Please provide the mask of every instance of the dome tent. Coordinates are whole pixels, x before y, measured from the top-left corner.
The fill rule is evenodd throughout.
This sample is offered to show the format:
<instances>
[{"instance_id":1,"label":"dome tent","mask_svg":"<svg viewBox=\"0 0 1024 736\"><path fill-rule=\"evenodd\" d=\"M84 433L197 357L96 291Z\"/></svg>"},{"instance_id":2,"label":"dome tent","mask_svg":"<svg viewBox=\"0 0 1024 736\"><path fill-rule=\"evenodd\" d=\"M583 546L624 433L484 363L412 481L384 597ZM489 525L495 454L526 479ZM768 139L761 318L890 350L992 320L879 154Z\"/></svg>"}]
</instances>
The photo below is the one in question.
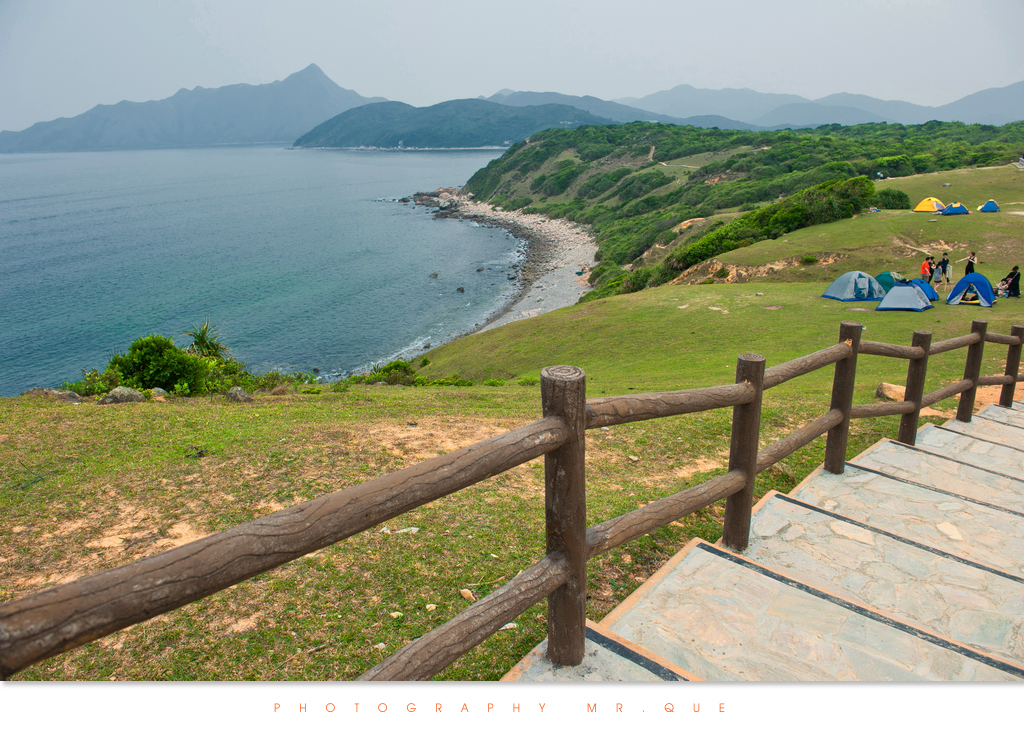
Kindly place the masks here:
<instances>
[{"instance_id":1,"label":"dome tent","mask_svg":"<svg viewBox=\"0 0 1024 736\"><path fill-rule=\"evenodd\" d=\"M823 294L823 298L829 298L841 301L879 301L884 297L885 291L877 281L868 274L861 271L850 271L838 277L826 290Z\"/></svg>"},{"instance_id":2,"label":"dome tent","mask_svg":"<svg viewBox=\"0 0 1024 736\"><path fill-rule=\"evenodd\" d=\"M910 281L910 284L917 286L924 294L929 301L935 301L939 299L939 296L935 289L926 280L919 278L917 278Z\"/></svg>"},{"instance_id":3,"label":"dome tent","mask_svg":"<svg viewBox=\"0 0 1024 736\"><path fill-rule=\"evenodd\" d=\"M971 304L989 308L994 304L996 297L990 282L982 274L973 273L966 275L958 281L947 298L947 304L953 305L964 304Z\"/></svg>"},{"instance_id":4,"label":"dome tent","mask_svg":"<svg viewBox=\"0 0 1024 736\"><path fill-rule=\"evenodd\" d=\"M980 212L996 212L1000 211L999 206L994 200L990 199L977 210Z\"/></svg>"},{"instance_id":5,"label":"dome tent","mask_svg":"<svg viewBox=\"0 0 1024 736\"><path fill-rule=\"evenodd\" d=\"M920 312L933 307L923 290L915 284L896 284L886 295L877 307L875 311L915 311Z\"/></svg>"},{"instance_id":6,"label":"dome tent","mask_svg":"<svg viewBox=\"0 0 1024 736\"><path fill-rule=\"evenodd\" d=\"M958 202L952 202L941 210L940 214L945 215L956 215L971 214L969 208Z\"/></svg>"},{"instance_id":7,"label":"dome tent","mask_svg":"<svg viewBox=\"0 0 1024 736\"><path fill-rule=\"evenodd\" d=\"M912 210L915 212L930 212L932 213L941 211L945 206L941 201L934 197L926 197Z\"/></svg>"}]
</instances>

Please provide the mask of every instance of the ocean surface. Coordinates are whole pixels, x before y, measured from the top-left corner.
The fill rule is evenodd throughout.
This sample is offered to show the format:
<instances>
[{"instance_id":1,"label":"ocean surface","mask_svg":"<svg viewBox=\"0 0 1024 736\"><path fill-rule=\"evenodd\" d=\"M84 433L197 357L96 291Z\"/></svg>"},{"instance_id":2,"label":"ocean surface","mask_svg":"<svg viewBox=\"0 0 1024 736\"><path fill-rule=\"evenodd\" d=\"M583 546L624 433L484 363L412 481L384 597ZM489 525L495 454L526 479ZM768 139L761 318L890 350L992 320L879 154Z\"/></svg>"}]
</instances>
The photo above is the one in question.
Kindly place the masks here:
<instances>
[{"instance_id":1,"label":"ocean surface","mask_svg":"<svg viewBox=\"0 0 1024 736\"><path fill-rule=\"evenodd\" d=\"M499 229L453 220L434 220L427 209L396 201L415 192L460 185L502 151L486 150L412 152L299 150L267 146L91 153L0 155L0 397L82 378L82 369L103 369L113 354L126 351L136 338L155 333L174 338L180 347L189 344L184 331L209 319L228 348L253 371L319 371L322 377L338 377L399 356L409 356L471 330L509 302L516 282L508 280L523 259L523 244Z\"/></svg>"}]
</instances>

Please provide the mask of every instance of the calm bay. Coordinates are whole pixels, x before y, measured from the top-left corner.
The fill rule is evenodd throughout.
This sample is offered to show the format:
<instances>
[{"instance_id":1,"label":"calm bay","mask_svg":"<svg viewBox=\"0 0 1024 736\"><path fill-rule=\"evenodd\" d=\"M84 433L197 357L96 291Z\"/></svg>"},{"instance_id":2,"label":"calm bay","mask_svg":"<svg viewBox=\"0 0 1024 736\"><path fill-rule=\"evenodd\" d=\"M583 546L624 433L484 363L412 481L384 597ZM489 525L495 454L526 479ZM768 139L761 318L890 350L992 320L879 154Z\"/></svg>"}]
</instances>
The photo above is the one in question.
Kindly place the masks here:
<instances>
[{"instance_id":1,"label":"calm bay","mask_svg":"<svg viewBox=\"0 0 1024 736\"><path fill-rule=\"evenodd\" d=\"M374 151L300 150L263 146L54 154L0 155L0 395L11 396L36 386L54 386L80 378L82 369L103 368L114 353L125 352L136 338L157 332L187 345L183 331L208 319L219 328L222 340L252 371L316 371L329 378L444 342L483 323L514 296L515 282L508 279L523 258L523 244L503 231L456 220L434 220L425 208L395 201L417 191L460 185L501 151Z\"/></svg>"}]
</instances>

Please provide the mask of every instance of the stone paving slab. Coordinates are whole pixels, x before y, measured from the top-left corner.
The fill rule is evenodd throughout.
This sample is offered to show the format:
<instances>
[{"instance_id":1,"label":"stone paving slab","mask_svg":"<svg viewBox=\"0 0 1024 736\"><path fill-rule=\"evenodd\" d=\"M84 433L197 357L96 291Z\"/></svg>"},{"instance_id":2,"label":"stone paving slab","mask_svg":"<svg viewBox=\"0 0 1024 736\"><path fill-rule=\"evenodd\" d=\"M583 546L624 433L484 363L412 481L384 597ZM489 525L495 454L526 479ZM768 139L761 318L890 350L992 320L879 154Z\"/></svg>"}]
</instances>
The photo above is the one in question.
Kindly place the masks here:
<instances>
[{"instance_id":1,"label":"stone paving slab","mask_svg":"<svg viewBox=\"0 0 1024 736\"><path fill-rule=\"evenodd\" d=\"M894 533L909 540L1024 578L1024 516L886 476L848 464L845 474L833 475L817 469L790 494L793 498Z\"/></svg>"},{"instance_id":2,"label":"stone paving slab","mask_svg":"<svg viewBox=\"0 0 1024 736\"><path fill-rule=\"evenodd\" d=\"M994 443L964 435L933 425L926 425L917 432L916 446L930 449L951 458L976 466L1024 479L1024 451L1014 446Z\"/></svg>"},{"instance_id":3,"label":"stone paving slab","mask_svg":"<svg viewBox=\"0 0 1024 736\"><path fill-rule=\"evenodd\" d=\"M1004 423L988 417L974 416L971 422L967 423L952 419L942 424L941 428L977 438L985 441L1012 446L1024 450L1024 426L1020 427Z\"/></svg>"},{"instance_id":4,"label":"stone paving slab","mask_svg":"<svg viewBox=\"0 0 1024 736\"><path fill-rule=\"evenodd\" d=\"M816 588L829 591L856 602L879 609L893 617L1024 667L1024 579L1014 579L955 557L938 552L800 502L785 495L772 493L759 503L752 521L750 543L743 556Z\"/></svg>"},{"instance_id":5,"label":"stone paving slab","mask_svg":"<svg viewBox=\"0 0 1024 736\"><path fill-rule=\"evenodd\" d=\"M966 464L936 453L932 448L911 448L891 440L881 440L848 463L850 468L870 469L915 483L991 504L1024 514L1024 480Z\"/></svg>"},{"instance_id":6,"label":"stone paving slab","mask_svg":"<svg viewBox=\"0 0 1024 736\"><path fill-rule=\"evenodd\" d=\"M994 420L1019 427L1024 427L1024 403L1020 402L1014 402L1014 408L1010 409L995 404L987 406L975 416Z\"/></svg>"},{"instance_id":7,"label":"stone paving slab","mask_svg":"<svg viewBox=\"0 0 1024 736\"><path fill-rule=\"evenodd\" d=\"M741 558L701 542L669 562L669 572L645 583L642 594L631 596L631 604L605 622L611 630L706 680L813 681L862 680L866 681L987 680L1021 680L1024 671L892 621L878 613L785 579Z\"/></svg>"},{"instance_id":8,"label":"stone paving slab","mask_svg":"<svg viewBox=\"0 0 1024 736\"><path fill-rule=\"evenodd\" d=\"M680 682L701 680L697 676L680 668L672 663L626 640L599 624L587 620L587 634L583 662L577 666L556 666L547 659L547 638L535 648L508 673L502 677L502 681L557 681L564 682L609 681L648 682L673 681Z\"/></svg>"}]
</instances>

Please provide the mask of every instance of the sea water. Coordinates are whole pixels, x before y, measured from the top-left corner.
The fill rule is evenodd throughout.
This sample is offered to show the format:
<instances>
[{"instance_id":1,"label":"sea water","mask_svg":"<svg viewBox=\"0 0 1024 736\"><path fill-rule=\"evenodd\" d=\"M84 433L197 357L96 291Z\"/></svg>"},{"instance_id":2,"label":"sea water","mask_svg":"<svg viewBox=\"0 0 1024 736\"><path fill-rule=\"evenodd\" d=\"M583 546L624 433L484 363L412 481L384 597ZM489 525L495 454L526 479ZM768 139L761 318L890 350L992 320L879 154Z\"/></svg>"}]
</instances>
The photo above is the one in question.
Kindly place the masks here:
<instances>
[{"instance_id":1,"label":"sea water","mask_svg":"<svg viewBox=\"0 0 1024 736\"><path fill-rule=\"evenodd\" d=\"M0 395L11 396L35 386L54 386L81 378L83 369L103 369L113 354L124 352L137 337L161 333L186 347L184 331L209 319L228 348L253 371L318 371L322 377L341 376L398 356L408 357L479 326L513 296L515 271L523 257L523 244L503 231L460 220L434 219L426 208L396 201L415 192L460 185L502 151L371 151L301 150L264 146L88 153L0 155Z\"/></svg>"}]
</instances>

